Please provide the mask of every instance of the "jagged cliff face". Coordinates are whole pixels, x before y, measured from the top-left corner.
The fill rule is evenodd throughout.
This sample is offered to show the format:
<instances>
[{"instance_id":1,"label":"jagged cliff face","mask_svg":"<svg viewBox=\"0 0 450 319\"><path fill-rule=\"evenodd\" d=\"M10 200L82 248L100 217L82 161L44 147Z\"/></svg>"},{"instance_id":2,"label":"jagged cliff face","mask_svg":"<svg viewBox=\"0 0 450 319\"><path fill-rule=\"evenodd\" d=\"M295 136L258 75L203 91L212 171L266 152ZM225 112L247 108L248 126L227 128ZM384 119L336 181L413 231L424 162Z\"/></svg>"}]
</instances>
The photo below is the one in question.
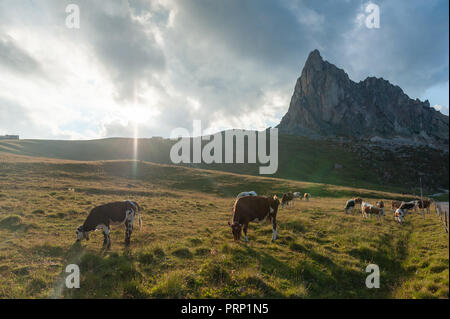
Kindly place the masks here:
<instances>
[{"instance_id":1,"label":"jagged cliff face","mask_svg":"<svg viewBox=\"0 0 450 319\"><path fill-rule=\"evenodd\" d=\"M381 78L370 77L358 83L352 81L344 71L322 59L319 52L315 50L310 53L303 69L301 76L297 81L288 112L284 116L278 126L280 133L313 137L338 137L384 139L415 143L422 143L448 149L449 137L449 118L432 108L427 101L423 102L411 99L398 87Z\"/></svg>"}]
</instances>

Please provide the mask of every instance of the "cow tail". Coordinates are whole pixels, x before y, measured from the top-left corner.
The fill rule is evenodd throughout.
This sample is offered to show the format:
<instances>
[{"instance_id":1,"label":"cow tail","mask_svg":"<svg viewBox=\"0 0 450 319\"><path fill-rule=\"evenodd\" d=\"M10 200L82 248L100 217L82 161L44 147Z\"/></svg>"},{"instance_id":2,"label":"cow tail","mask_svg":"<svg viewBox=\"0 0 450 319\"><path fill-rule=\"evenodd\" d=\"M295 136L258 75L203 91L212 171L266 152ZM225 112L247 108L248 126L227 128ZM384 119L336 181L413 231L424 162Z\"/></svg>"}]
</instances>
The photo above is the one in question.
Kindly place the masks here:
<instances>
[{"instance_id":1,"label":"cow tail","mask_svg":"<svg viewBox=\"0 0 450 319\"><path fill-rule=\"evenodd\" d=\"M139 210L139 227L141 230L142 226L141 212Z\"/></svg>"},{"instance_id":2,"label":"cow tail","mask_svg":"<svg viewBox=\"0 0 450 319\"><path fill-rule=\"evenodd\" d=\"M138 215L139 219L139 229L143 228L142 227L142 224L141 211L139 206L136 207L138 207L138 211L139 217Z\"/></svg>"},{"instance_id":3,"label":"cow tail","mask_svg":"<svg viewBox=\"0 0 450 319\"><path fill-rule=\"evenodd\" d=\"M135 204L137 209L139 221L139 229L143 228L142 227L141 211L141 209L139 205L137 205L139 204L135 202Z\"/></svg>"}]
</instances>

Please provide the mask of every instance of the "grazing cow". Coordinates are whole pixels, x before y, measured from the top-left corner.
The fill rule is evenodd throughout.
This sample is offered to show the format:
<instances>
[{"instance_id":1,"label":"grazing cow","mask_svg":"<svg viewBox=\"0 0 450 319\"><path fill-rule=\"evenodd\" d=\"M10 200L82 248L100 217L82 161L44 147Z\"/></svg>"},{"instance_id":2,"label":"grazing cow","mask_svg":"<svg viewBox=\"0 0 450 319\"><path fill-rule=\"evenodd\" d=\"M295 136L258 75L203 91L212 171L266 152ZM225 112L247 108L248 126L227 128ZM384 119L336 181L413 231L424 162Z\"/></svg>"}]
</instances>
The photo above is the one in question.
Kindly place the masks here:
<instances>
[{"instance_id":1,"label":"grazing cow","mask_svg":"<svg viewBox=\"0 0 450 319\"><path fill-rule=\"evenodd\" d=\"M381 200L377 202L376 205L378 208L383 208L384 210L384 202Z\"/></svg>"},{"instance_id":2,"label":"grazing cow","mask_svg":"<svg viewBox=\"0 0 450 319\"><path fill-rule=\"evenodd\" d=\"M77 241L81 241L83 239L89 240L89 233L98 229L103 229L104 241L102 245L109 249L111 244L110 237L110 225L118 225L125 224L126 232L125 243L127 247L130 243L130 239L133 227L133 224L136 213L139 212L139 225L141 228L141 217L139 205L135 202L127 199L126 201L114 202L98 206L91 210L83 225L79 226L76 231Z\"/></svg>"},{"instance_id":3,"label":"grazing cow","mask_svg":"<svg viewBox=\"0 0 450 319\"><path fill-rule=\"evenodd\" d=\"M385 216L385 213L383 208L379 208L372 205L365 205L363 209L363 215L366 219L368 217L366 216L376 215L379 220L381 216Z\"/></svg>"},{"instance_id":4,"label":"grazing cow","mask_svg":"<svg viewBox=\"0 0 450 319\"><path fill-rule=\"evenodd\" d=\"M346 206L344 208L344 213L345 211L346 215L349 210L351 214L352 212L352 211L355 206L355 200L353 199L351 199L346 202Z\"/></svg>"},{"instance_id":5,"label":"grazing cow","mask_svg":"<svg viewBox=\"0 0 450 319\"><path fill-rule=\"evenodd\" d=\"M236 198L238 199L239 198L247 196L257 196L257 193L254 191L251 191L247 192L242 192L238 194Z\"/></svg>"},{"instance_id":6,"label":"grazing cow","mask_svg":"<svg viewBox=\"0 0 450 319\"><path fill-rule=\"evenodd\" d=\"M284 193L282 197L281 203L281 207L284 208L285 205L288 205L289 207L289 203L295 204L294 203L294 196L292 192L287 192L289 193Z\"/></svg>"},{"instance_id":7,"label":"grazing cow","mask_svg":"<svg viewBox=\"0 0 450 319\"><path fill-rule=\"evenodd\" d=\"M418 203L416 202L418 201L412 200L414 201L406 202L402 202L402 203L399 208L405 211L405 210L408 211L413 208L416 209Z\"/></svg>"},{"instance_id":8,"label":"grazing cow","mask_svg":"<svg viewBox=\"0 0 450 319\"><path fill-rule=\"evenodd\" d=\"M401 224L402 224L405 214L405 213L401 208L397 208L394 214L394 216L395 220Z\"/></svg>"},{"instance_id":9,"label":"grazing cow","mask_svg":"<svg viewBox=\"0 0 450 319\"><path fill-rule=\"evenodd\" d=\"M312 196L308 193L304 193L304 199L307 201L309 201L309 198Z\"/></svg>"},{"instance_id":10,"label":"grazing cow","mask_svg":"<svg viewBox=\"0 0 450 319\"><path fill-rule=\"evenodd\" d=\"M361 203L361 211L364 218L364 208L370 206L368 207L372 206L370 203L363 201Z\"/></svg>"},{"instance_id":11,"label":"grazing cow","mask_svg":"<svg viewBox=\"0 0 450 319\"><path fill-rule=\"evenodd\" d=\"M302 193L298 192L294 192L294 194L293 192L294 198L299 198L301 201L303 197Z\"/></svg>"},{"instance_id":12,"label":"grazing cow","mask_svg":"<svg viewBox=\"0 0 450 319\"><path fill-rule=\"evenodd\" d=\"M391 203L391 208L394 213L395 213L396 209L400 208L400 206L401 206L403 202L402 201L394 200Z\"/></svg>"},{"instance_id":13,"label":"grazing cow","mask_svg":"<svg viewBox=\"0 0 450 319\"><path fill-rule=\"evenodd\" d=\"M362 199L358 197L356 198L351 199L346 202L346 206L344 208L344 213L345 211L346 215L349 210L351 214L356 204L362 204Z\"/></svg>"},{"instance_id":14,"label":"grazing cow","mask_svg":"<svg viewBox=\"0 0 450 319\"><path fill-rule=\"evenodd\" d=\"M228 222L228 223L232 230L234 240L238 241L241 237L242 228L245 236L245 241L248 242L247 231L249 222L261 222L266 219L272 221L272 231L273 229L272 243L278 236L276 225L276 216L280 202L275 194L273 197L251 196L243 197L236 200L233 210L232 223Z\"/></svg>"},{"instance_id":15,"label":"grazing cow","mask_svg":"<svg viewBox=\"0 0 450 319\"><path fill-rule=\"evenodd\" d=\"M428 199L417 199L416 201L417 205L414 208L414 209L417 213L417 208L422 209L426 209L428 214L430 213L430 208L432 201Z\"/></svg>"}]
</instances>

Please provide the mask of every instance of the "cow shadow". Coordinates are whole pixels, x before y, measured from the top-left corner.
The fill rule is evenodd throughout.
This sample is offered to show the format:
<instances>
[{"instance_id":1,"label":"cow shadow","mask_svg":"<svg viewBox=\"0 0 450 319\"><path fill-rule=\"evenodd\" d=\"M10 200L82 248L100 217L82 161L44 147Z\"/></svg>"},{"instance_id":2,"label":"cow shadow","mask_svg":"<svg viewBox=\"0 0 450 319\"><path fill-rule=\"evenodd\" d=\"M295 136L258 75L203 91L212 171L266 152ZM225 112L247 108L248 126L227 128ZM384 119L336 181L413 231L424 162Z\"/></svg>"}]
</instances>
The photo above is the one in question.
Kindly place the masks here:
<instances>
[{"instance_id":1,"label":"cow shadow","mask_svg":"<svg viewBox=\"0 0 450 319\"><path fill-rule=\"evenodd\" d=\"M386 269L386 273L390 272L389 276L382 272L383 284L379 289L368 289L365 283L368 273L365 272L365 266L360 268L349 266L345 264L338 264L329 257L312 249L304 249L298 258L294 263L282 260L272 254L245 245L243 249L249 258L248 262L254 262L258 264L260 272L266 275L277 277L292 283L301 284L307 288L307 298L386 298L390 296L392 288L402 275L398 270L401 265L401 260L396 260L399 256L390 254L386 256L384 252L361 250L354 249L350 254L354 257L360 260L360 265L367 265L373 261L379 265L381 269ZM389 250L393 249L393 246L386 249Z\"/></svg>"}]
</instances>

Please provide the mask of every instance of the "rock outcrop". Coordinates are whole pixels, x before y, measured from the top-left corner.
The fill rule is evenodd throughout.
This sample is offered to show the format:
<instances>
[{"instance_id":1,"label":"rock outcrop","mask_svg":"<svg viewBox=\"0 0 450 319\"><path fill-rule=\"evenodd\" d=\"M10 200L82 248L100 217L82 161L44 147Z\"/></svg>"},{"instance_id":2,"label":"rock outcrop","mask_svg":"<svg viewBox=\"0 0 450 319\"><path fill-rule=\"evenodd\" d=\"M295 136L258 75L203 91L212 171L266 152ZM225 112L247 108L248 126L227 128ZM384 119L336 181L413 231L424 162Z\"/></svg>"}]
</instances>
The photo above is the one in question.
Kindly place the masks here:
<instances>
[{"instance_id":1,"label":"rock outcrop","mask_svg":"<svg viewBox=\"0 0 450 319\"><path fill-rule=\"evenodd\" d=\"M310 53L300 76L297 81L288 111L282 119L278 126L280 133L313 137L338 137L374 140L414 144L424 144L435 147L448 149L449 139L449 117L430 107L429 102L411 99L398 87L381 78L369 77L358 83L351 80L343 70L328 62L323 60L318 50L314 50Z\"/></svg>"}]
</instances>

